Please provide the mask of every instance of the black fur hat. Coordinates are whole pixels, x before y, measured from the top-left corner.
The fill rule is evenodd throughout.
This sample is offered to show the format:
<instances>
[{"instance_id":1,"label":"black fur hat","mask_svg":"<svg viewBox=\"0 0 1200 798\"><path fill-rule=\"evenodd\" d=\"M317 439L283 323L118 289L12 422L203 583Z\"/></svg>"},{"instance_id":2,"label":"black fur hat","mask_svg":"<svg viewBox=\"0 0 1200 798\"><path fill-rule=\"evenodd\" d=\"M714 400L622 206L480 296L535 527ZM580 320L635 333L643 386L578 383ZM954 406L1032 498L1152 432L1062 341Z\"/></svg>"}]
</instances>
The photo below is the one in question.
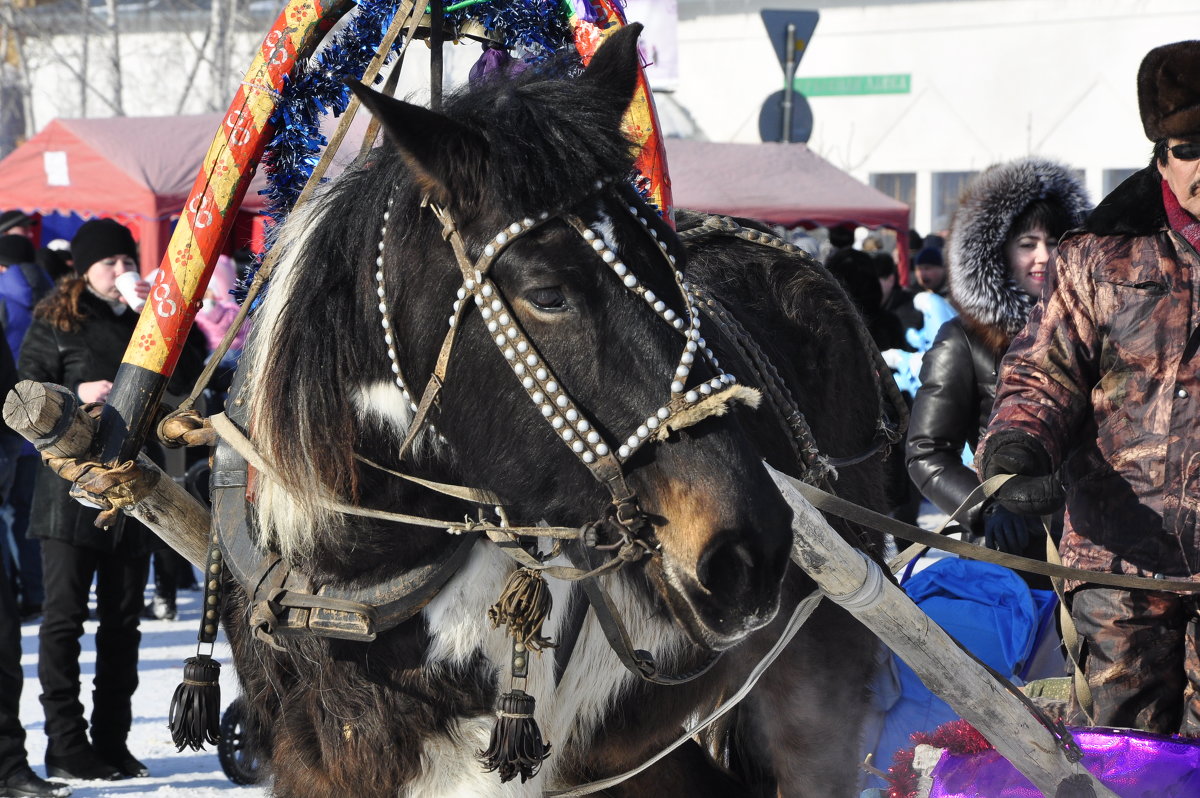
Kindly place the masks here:
<instances>
[{"instance_id":1,"label":"black fur hat","mask_svg":"<svg viewBox=\"0 0 1200 798\"><path fill-rule=\"evenodd\" d=\"M97 262L116 255L126 255L137 261L137 246L129 229L113 219L94 219L86 222L79 228L71 242L71 249L76 273L81 276L86 273L89 267Z\"/></svg>"},{"instance_id":2,"label":"black fur hat","mask_svg":"<svg viewBox=\"0 0 1200 798\"><path fill-rule=\"evenodd\" d=\"M7 231L14 227L28 225L32 221L29 216L18 210L11 210L0 213L0 233Z\"/></svg>"},{"instance_id":3,"label":"black fur hat","mask_svg":"<svg viewBox=\"0 0 1200 798\"><path fill-rule=\"evenodd\" d=\"M1139 109L1146 136L1155 142L1169 138L1182 138L1200 135L1200 41L1192 40L1163 45L1152 50L1145 56L1139 68L1137 79Z\"/></svg>"},{"instance_id":4,"label":"black fur hat","mask_svg":"<svg viewBox=\"0 0 1200 798\"><path fill-rule=\"evenodd\" d=\"M1011 275L1004 248L1014 222L1035 202L1041 200L1063 207L1070 228L1080 226L1091 206L1086 190L1080 180L1063 165L1043 158L1028 157L988 167L967 186L953 220L947 250L951 300L967 323L995 334L995 346L1004 346L1024 325L1034 300L1018 287Z\"/></svg>"},{"instance_id":5,"label":"black fur hat","mask_svg":"<svg viewBox=\"0 0 1200 798\"><path fill-rule=\"evenodd\" d=\"M31 241L25 236L12 234L0 235L0 265L7 266L22 263L32 263L35 259L35 249Z\"/></svg>"}]
</instances>

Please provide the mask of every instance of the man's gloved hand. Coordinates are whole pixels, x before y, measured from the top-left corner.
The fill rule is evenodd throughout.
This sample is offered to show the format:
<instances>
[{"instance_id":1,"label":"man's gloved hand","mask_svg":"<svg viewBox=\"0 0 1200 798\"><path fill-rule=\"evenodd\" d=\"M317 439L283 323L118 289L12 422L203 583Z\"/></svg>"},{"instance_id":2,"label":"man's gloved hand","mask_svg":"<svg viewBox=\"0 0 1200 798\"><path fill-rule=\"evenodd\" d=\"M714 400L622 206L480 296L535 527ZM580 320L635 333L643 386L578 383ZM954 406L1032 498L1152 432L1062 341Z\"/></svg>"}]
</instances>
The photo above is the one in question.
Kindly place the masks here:
<instances>
[{"instance_id":1,"label":"man's gloved hand","mask_svg":"<svg viewBox=\"0 0 1200 798\"><path fill-rule=\"evenodd\" d=\"M1012 554L1021 554L1030 542L1033 530L1030 526L1036 523L1033 519L1014 513L998 503L988 503L983 512L985 535L985 544L988 548Z\"/></svg>"},{"instance_id":2,"label":"man's gloved hand","mask_svg":"<svg viewBox=\"0 0 1200 798\"><path fill-rule=\"evenodd\" d=\"M1052 471L1049 457L1042 445L1031 436L1023 433L1000 434L1005 436L995 441L985 449L980 471L984 480L1000 474L1016 475L997 490L992 498L1009 510L1020 515L1039 516L1054 513L1063 506L1065 495L1061 482Z\"/></svg>"}]
</instances>

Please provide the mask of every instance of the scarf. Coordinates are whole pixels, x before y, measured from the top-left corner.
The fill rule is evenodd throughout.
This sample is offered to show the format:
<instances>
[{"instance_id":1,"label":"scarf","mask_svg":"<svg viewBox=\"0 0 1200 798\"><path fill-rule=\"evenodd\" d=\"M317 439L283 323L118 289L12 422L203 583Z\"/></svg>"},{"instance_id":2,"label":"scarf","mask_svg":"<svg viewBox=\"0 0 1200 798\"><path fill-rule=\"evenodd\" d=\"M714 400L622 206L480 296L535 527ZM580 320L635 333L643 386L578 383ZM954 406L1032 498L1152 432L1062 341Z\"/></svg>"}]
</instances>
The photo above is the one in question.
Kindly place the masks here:
<instances>
[{"instance_id":1,"label":"scarf","mask_svg":"<svg viewBox=\"0 0 1200 798\"><path fill-rule=\"evenodd\" d=\"M1200 253L1200 221L1181 206L1166 180L1162 180L1162 187L1163 200L1169 227L1178 233L1195 249Z\"/></svg>"}]
</instances>

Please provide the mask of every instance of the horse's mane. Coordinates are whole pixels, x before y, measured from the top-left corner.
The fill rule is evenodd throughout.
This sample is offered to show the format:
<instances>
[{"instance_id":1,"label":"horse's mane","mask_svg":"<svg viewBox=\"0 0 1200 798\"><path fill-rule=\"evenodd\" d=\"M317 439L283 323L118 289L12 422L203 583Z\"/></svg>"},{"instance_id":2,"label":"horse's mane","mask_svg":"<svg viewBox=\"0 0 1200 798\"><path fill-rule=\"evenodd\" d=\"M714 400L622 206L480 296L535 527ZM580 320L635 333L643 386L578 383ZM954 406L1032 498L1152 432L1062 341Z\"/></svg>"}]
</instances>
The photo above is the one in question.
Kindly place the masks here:
<instances>
[{"instance_id":1,"label":"horse's mane","mask_svg":"<svg viewBox=\"0 0 1200 798\"><path fill-rule=\"evenodd\" d=\"M414 168L413 155L388 141L330 184L280 226L275 245L282 249L264 304L257 313L248 359L253 382L251 405L252 434L260 451L274 467L279 481L261 476L258 487L258 522L263 540L293 560L311 555L317 539L343 533L346 518L323 507L323 499L358 501L360 488L356 446L398 446L411 422L411 412L390 380L374 296L377 247L384 210L390 206L388 251L440 260L450 253L428 211L418 205L426 190ZM590 81L574 79L578 61L564 57L514 76L495 77L447 96L443 115L478 135L483 151L454 151L454 141L441 148L441 178L454 189L453 204L461 224L497 213L508 219L569 207L593 191L597 180L627 179L632 169L633 149L617 125L629 96ZM425 376L414 373L409 390L420 392ZM389 275L408 267L393 254ZM440 315L449 296L432 298ZM424 456L435 453L425 435ZM397 334L407 326L394 319Z\"/></svg>"}]
</instances>

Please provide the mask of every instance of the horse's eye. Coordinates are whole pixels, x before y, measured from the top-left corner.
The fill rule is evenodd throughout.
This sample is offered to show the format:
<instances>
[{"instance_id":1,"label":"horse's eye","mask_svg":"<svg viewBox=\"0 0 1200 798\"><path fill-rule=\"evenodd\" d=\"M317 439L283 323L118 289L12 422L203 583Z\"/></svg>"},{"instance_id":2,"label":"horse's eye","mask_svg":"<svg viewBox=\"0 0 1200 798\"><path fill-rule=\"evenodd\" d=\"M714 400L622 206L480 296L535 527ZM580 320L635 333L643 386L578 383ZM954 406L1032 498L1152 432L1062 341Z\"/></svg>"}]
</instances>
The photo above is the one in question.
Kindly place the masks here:
<instances>
[{"instance_id":1,"label":"horse's eye","mask_svg":"<svg viewBox=\"0 0 1200 798\"><path fill-rule=\"evenodd\" d=\"M547 312L561 312L567 310L567 300L561 289L557 287L535 288L524 294L527 301L540 310Z\"/></svg>"}]
</instances>

